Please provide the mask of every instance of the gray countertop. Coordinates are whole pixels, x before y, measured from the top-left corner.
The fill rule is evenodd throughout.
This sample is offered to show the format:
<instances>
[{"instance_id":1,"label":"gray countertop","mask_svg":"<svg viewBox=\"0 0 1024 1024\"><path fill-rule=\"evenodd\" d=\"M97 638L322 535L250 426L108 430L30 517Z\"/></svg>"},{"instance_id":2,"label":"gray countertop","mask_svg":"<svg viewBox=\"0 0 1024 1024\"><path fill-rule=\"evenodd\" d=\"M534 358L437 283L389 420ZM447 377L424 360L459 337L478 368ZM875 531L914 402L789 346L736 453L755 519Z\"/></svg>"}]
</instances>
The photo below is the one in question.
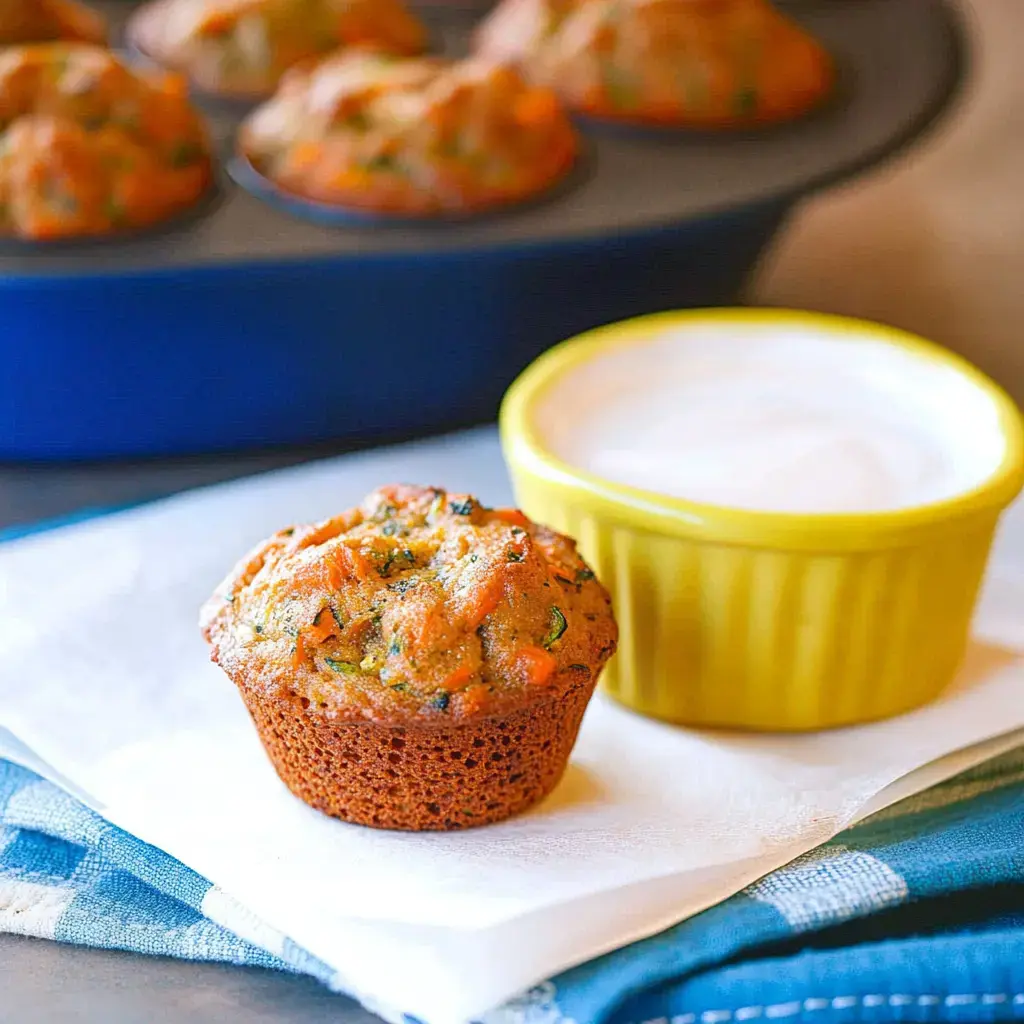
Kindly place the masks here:
<instances>
[{"instance_id":1,"label":"gray countertop","mask_svg":"<svg viewBox=\"0 0 1024 1024\"><path fill-rule=\"evenodd\" d=\"M376 1019L347 999L333 994L314 980L258 969L194 963L71 946L18 936L0 935L0 1023L5 1024L194 1024L306 1024L372 1024Z\"/></svg>"},{"instance_id":2,"label":"gray countertop","mask_svg":"<svg viewBox=\"0 0 1024 1024\"><path fill-rule=\"evenodd\" d=\"M68 515L84 509L117 507L154 499L180 491L339 453L345 449L336 447L297 451L284 451L225 456L207 456L133 462L62 465L33 464L17 465L0 463L0 530Z\"/></svg>"},{"instance_id":3,"label":"gray countertop","mask_svg":"<svg viewBox=\"0 0 1024 1024\"><path fill-rule=\"evenodd\" d=\"M300 1024L331 1021L342 1024L369 1024L376 1019L347 999L333 994L313 980L264 970L195 963L77 947L11 935L0 935L0 1024L59 1024L83 1022L102 1024ZM154 499L174 492L335 453L321 450L225 457L208 457L149 463L60 467L34 466L0 466L0 529L64 516L86 508L105 508Z\"/></svg>"}]
</instances>

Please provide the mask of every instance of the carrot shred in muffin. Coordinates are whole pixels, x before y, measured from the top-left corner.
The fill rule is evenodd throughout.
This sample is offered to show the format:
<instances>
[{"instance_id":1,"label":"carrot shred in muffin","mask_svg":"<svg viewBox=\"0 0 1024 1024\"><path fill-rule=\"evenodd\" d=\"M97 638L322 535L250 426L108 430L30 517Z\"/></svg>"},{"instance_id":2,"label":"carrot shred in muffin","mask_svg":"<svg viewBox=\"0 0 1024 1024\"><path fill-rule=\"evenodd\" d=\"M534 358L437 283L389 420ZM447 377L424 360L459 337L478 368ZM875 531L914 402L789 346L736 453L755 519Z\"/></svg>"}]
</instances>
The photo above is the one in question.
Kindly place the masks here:
<instances>
[{"instance_id":1,"label":"carrot shred in muffin","mask_svg":"<svg viewBox=\"0 0 1024 1024\"><path fill-rule=\"evenodd\" d=\"M242 560L203 608L201 624L214 658L237 685L278 773L296 794L319 809L350 821L395 828L458 828L506 818L546 795L560 778L600 670L615 649L617 633L608 595L566 537L531 523L517 511L487 509L471 497L432 488L391 486L374 491L363 505L327 522L278 532Z\"/></svg>"},{"instance_id":2,"label":"carrot shred in muffin","mask_svg":"<svg viewBox=\"0 0 1024 1024\"><path fill-rule=\"evenodd\" d=\"M513 68L487 60L451 62L436 59L396 60L374 51L362 50L332 57L312 68L290 72L276 97L252 114L240 132L240 151L257 170L285 191L328 204L395 214L418 215L471 211L522 201L546 191L569 172L577 156L578 138L557 98L548 90L527 85Z\"/></svg>"},{"instance_id":3,"label":"carrot shred in muffin","mask_svg":"<svg viewBox=\"0 0 1024 1024\"><path fill-rule=\"evenodd\" d=\"M827 52L809 33L773 7L769 0L504 0L477 31L476 47L479 54L516 63L530 80L553 88L573 110L600 118L630 122L709 128L741 127L782 121L808 113L831 93L834 80L833 63Z\"/></svg>"},{"instance_id":4,"label":"carrot shred in muffin","mask_svg":"<svg viewBox=\"0 0 1024 1024\"><path fill-rule=\"evenodd\" d=\"M155 224L193 205L206 191L213 177L207 138L201 120L188 104L183 81L173 76L144 74L126 67L108 50L85 44L53 43L3 49L0 56L0 232L28 239L45 240L74 236L96 236Z\"/></svg>"},{"instance_id":5,"label":"carrot shred in muffin","mask_svg":"<svg viewBox=\"0 0 1024 1024\"><path fill-rule=\"evenodd\" d=\"M100 44L106 42L107 28L104 18L97 12L76 0L0 0L0 41L3 45L65 40L88 42Z\"/></svg>"},{"instance_id":6,"label":"carrot shred in muffin","mask_svg":"<svg viewBox=\"0 0 1024 1024\"><path fill-rule=\"evenodd\" d=\"M130 19L128 34L137 47L159 62L188 76L200 89L216 94L256 97L269 95L289 68L344 47L371 45L391 54L410 56L423 52L427 42L426 28L405 6L402 0L153 0Z\"/></svg>"}]
</instances>

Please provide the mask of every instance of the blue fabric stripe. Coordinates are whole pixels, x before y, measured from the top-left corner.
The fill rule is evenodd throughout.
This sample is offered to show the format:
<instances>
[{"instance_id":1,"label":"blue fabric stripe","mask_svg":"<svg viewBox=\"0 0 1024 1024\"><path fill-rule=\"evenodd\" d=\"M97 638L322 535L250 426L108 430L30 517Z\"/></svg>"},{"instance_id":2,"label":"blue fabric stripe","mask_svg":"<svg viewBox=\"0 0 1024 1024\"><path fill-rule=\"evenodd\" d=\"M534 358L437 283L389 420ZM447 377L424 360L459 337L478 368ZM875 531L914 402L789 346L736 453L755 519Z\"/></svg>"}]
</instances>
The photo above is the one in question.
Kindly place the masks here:
<instances>
[{"instance_id":1,"label":"blue fabric stripe","mask_svg":"<svg viewBox=\"0 0 1024 1024\"><path fill-rule=\"evenodd\" d=\"M900 871L914 893L921 897L953 892L966 887L990 886L1024 878L1024 807L1019 786L976 795L969 802L866 824L850 831L845 838L846 846L869 851L886 862L900 865ZM940 860L932 854L937 847L944 851Z\"/></svg>"},{"instance_id":2,"label":"blue fabric stripe","mask_svg":"<svg viewBox=\"0 0 1024 1024\"><path fill-rule=\"evenodd\" d=\"M115 827L68 795L25 769L0 761L0 813L7 824L26 829L42 829L69 842L95 848L115 866L156 887L197 911L211 886L210 882L175 859ZM31 801L17 800L13 793L27 791L31 787ZM15 787L4 804L1 796L10 787Z\"/></svg>"},{"instance_id":3,"label":"blue fabric stripe","mask_svg":"<svg viewBox=\"0 0 1024 1024\"><path fill-rule=\"evenodd\" d=\"M1024 1019L1024 932L1013 930L977 936L923 937L832 950L800 952L788 957L763 959L731 966L650 991L622 1007L616 1020L641 1022L677 1014L680 1006L697 1019L691 1024L732 1024L739 1021L805 1021L809 1024L843 1024L850 1021L908 1020L988 1021Z\"/></svg>"},{"instance_id":4,"label":"blue fabric stripe","mask_svg":"<svg viewBox=\"0 0 1024 1024\"><path fill-rule=\"evenodd\" d=\"M40 833L14 830L14 838L5 845L2 856L3 872L11 876L46 884L58 885L70 881L86 853L85 849L61 841Z\"/></svg>"}]
</instances>

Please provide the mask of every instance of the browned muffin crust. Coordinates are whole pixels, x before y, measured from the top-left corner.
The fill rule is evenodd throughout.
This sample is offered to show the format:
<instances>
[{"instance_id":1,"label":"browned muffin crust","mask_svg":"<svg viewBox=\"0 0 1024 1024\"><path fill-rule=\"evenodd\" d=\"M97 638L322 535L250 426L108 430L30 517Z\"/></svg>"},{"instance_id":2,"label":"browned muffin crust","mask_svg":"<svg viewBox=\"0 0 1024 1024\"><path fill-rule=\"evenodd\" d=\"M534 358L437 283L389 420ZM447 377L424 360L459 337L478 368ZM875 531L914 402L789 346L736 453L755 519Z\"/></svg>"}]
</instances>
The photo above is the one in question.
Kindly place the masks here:
<instances>
[{"instance_id":1,"label":"browned muffin crust","mask_svg":"<svg viewBox=\"0 0 1024 1024\"><path fill-rule=\"evenodd\" d=\"M280 777L295 795L321 812L346 821L378 828L418 831L463 829L501 821L529 808L551 792L563 775L594 685L583 677L570 677L557 681L548 699L502 715L445 726L394 727L370 722L338 725L296 706L293 697L269 699L243 687L241 693L265 748Z\"/></svg>"},{"instance_id":2,"label":"browned muffin crust","mask_svg":"<svg viewBox=\"0 0 1024 1024\"><path fill-rule=\"evenodd\" d=\"M216 661L237 684L268 753L285 783L308 804L347 820L389 828L458 828L506 818L546 795L562 774L600 670L615 649L617 633L608 595L567 538L530 522L517 510L488 510L470 497L432 488L393 486L375 491L361 506L325 522L278 532L241 562L202 609L202 627Z\"/></svg>"}]
</instances>

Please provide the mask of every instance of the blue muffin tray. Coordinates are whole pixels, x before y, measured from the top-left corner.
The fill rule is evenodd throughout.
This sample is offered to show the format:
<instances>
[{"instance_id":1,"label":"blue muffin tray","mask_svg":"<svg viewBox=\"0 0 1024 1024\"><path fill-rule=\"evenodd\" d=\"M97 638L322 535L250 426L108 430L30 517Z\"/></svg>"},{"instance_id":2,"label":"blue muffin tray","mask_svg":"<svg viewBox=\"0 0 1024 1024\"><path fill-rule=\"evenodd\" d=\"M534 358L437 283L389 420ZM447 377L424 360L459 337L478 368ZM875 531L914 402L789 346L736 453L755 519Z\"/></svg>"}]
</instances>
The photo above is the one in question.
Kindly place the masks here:
<instances>
[{"instance_id":1,"label":"blue muffin tray","mask_svg":"<svg viewBox=\"0 0 1024 1024\"><path fill-rule=\"evenodd\" d=\"M130 239L52 246L0 244L0 326L5 370L0 376L0 460L68 460L186 453L338 440L357 445L489 420L510 380L536 355L562 338L601 323L659 309L733 302L748 271L797 198L883 158L922 132L950 102L963 73L962 32L944 0L810 0L782 5L829 45L842 67L843 84L834 103L800 122L756 132L709 134L607 130L587 125L588 163L572 186L546 201L490 217L455 223L318 223L255 194L223 174L216 198L169 229ZM471 24L467 14L433 12L434 29L448 52L463 50ZM221 157L228 162L239 111L211 102L206 109ZM135 5L110 1L103 6L118 26Z\"/></svg>"}]
</instances>

